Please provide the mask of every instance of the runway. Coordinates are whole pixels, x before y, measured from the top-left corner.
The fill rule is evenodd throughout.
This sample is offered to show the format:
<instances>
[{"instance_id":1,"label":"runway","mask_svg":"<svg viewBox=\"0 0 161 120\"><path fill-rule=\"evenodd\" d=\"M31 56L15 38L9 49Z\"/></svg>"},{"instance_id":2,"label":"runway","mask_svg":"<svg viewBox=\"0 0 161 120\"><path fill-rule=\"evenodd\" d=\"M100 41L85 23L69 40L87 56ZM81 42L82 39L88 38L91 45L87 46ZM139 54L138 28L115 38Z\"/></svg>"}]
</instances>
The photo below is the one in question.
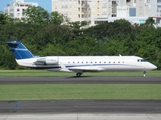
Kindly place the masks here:
<instances>
[{"instance_id":1,"label":"runway","mask_svg":"<svg viewBox=\"0 0 161 120\"><path fill-rule=\"evenodd\" d=\"M137 114L146 113L146 114L153 113L161 113L161 101L159 100L53 100L49 100L45 101L1 101L0 104L0 113L45 113L139 113Z\"/></svg>"},{"instance_id":2,"label":"runway","mask_svg":"<svg viewBox=\"0 0 161 120\"><path fill-rule=\"evenodd\" d=\"M70 120L107 120L115 120L119 119L126 120L136 120L140 119L145 120L149 119L154 120L161 120L161 100L63 100L33 101L17 101L0 101L0 120L2 119L9 120L24 119L28 120L41 119L45 118L59 120L59 119ZM71 84L161 84L161 77L4 77L0 76L0 85L15 84Z\"/></svg>"},{"instance_id":3,"label":"runway","mask_svg":"<svg viewBox=\"0 0 161 120\"><path fill-rule=\"evenodd\" d=\"M69 100L71 101L65 100L52 101L48 100L50 101L1 101L0 104L0 120L31 120L39 119L42 120L95 120L161 120L161 101L141 100L95 100L97 101L91 100Z\"/></svg>"},{"instance_id":4,"label":"runway","mask_svg":"<svg viewBox=\"0 0 161 120\"><path fill-rule=\"evenodd\" d=\"M87 77L81 76L83 77L0 77L0 84L161 84L161 76L155 77L122 77Z\"/></svg>"}]
</instances>

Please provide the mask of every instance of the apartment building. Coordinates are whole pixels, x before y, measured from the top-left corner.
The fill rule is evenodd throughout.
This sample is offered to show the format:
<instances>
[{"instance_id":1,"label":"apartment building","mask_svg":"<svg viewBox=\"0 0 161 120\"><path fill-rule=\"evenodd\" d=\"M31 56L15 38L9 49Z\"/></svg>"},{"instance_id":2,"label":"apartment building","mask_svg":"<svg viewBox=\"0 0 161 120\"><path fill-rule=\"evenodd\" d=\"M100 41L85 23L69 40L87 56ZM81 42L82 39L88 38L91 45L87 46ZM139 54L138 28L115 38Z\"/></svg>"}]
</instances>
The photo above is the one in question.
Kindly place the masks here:
<instances>
[{"instance_id":1,"label":"apartment building","mask_svg":"<svg viewBox=\"0 0 161 120\"><path fill-rule=\"evenodd\" d=\"M158 16L160 16L161 14L161 0L52 0L52 11L58 11L58 12L63 14L68 17L71 21L78 21L89 20L91 21L91 25L99 24L105 22L114 21L114 20L123 18L128 20L133 23L139 23L137 24L145 23L145 20L149 17L155 17L156 21L160 24L160 20Z\"/></svg>"},{"instance_id":2,"label":"apartment building","mask_svg":"<svg viewBox=\"0 0 161 120\"><path fill-rule=\"evenodd\" d=\"M28 8L28 6L38 6L38 3L28 2L24 2L24 0L14 0L10 2L7 6L7 7L4 8L4 13L5 13L12 17L13 18L21 18L24 16L22 14L24 10Z\"/></svg>"},{"instance_id":3,"label":"apartment building","mask_svg":"<svg viewBox=\"0 0 161 120\"><path fill-rule=\"evenodd\" d=\"M101 16L106 17L107 17L108 14L107 9L107 5L106 1L108 0L52 0L52 11L59 11L57 12L61 13L66 16L72 21L74 22L75 21L84 21L84 20L88 21L92 21L92 23L95 18L103 17ZM103 7L104 9L101 8Z\"/></svg>"},{"instance_id":4,"label":"apartment building","mask_svg":"<svg viewBox=\"0 0 161 120\"><path fill-rule=\"evenodd\" d=\"M66 16L72 21L77 21L90 20L91 15L90 11L89 0L84 0L86 1L80 0L52 0L52 11L57 11L62 14Z\"/></svg>"}]
</instances>

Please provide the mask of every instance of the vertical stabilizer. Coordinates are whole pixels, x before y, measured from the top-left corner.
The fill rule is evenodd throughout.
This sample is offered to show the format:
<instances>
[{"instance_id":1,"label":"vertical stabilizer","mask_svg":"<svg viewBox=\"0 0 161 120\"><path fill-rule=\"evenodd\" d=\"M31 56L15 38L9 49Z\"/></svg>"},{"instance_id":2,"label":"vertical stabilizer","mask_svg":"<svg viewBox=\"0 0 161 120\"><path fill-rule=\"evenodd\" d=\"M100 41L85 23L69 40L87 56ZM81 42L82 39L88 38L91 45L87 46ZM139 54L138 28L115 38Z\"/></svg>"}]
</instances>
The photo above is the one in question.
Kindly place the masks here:
<instances>
[{"instance_id":1,"label":"vertical stabilizer","mask_svg":"<svg viewBox=\"0 0 161 120\"><path fill-rule=\"evenodd\" d=\"M8 41L7 43L10 48L10 49L13 53L16 59L19 60L17 59L22 59L33 58L34 56L20 41L16 40L11 40L13 41Z\"/></svg>"}]
</instances>

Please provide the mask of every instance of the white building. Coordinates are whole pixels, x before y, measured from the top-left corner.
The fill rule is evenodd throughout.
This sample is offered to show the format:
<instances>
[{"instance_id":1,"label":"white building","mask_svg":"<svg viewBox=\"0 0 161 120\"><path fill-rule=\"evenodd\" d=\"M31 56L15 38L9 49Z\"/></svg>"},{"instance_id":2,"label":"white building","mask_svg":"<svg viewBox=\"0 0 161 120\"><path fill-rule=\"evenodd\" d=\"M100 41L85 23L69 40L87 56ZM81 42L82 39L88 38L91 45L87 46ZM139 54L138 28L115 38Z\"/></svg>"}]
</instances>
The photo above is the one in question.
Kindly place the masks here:
<instances>
[{"instance_id":1,"label":"white building","mask_svg":"<svg viewBox=\"0 0 161 120\"><path fill-rule=\"evenodd\" d=\"M63 14L69 18L70 18L71 21L78 21L89 20L91 21L91 25L99 24L100 23L109 21L113 21L117 19L122 19L120 18L126 19L133 23L139 23L137 24L145 23L145 20L149 17L155 17L156 22L159 23L160 23L160 17L157 16L161 16L161 0L52 0L52 11L58 11L58 12Z\"/></svg>"},{"instance_id":2,"label":"white building","mask_svg":"<svg viewBox=\"0 0 161 120\"><path fill-rule=\"evenodd\" d=\"M28 2L24 2L24 0L14 0L10 2L7 6L7 7L4 8L4 13L5 13L12 17L13 18L21 18L24 16L22 14L24 10L28 8L28 6L38 6L38 3Z\"/></svg>"},{"instance_id":3,"label":"white building","mask_svg":"<svg viewBox=\"0 0 161 120\"><path fill-rule=\"evenodd\" d=\"M74 22L74 21L78 21L91 20L90 18L91 18L90 8L89 3L90 0L52 0L52 11L57 11L62 14L68 17L70 20Z\"/></svg>"},{"instance_id":4,"label":"white building","mask_svg":"<svg viewBox=\"0 0 161 120\"><path fill-rule=\"evenodd\" d=\"M94 23L97 24L104 22L111 22L118 19L125 19L132 23L136 23L140 24L145 23L146 19L148 19L148 17L153 17L156 22L156 23L160 24L160 17L157 16L161 16L161 0L108 0L108 16L105 20L105 18L95 18ZM104 21L101 21L102 20Z\"/></svg>"}]
</instances>

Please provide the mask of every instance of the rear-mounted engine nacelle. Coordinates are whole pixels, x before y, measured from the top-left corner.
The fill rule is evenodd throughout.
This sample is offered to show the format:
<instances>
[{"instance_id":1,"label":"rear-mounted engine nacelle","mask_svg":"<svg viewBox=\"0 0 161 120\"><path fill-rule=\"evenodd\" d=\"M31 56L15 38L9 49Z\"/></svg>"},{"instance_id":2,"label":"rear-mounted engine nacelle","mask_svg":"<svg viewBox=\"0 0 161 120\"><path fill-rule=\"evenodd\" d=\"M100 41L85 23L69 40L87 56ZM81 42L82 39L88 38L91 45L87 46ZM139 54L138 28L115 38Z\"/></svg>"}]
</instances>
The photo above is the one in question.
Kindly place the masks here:
<instances>
[{"instance_id":1,"label":"rear-mounted engine nacelle","mask_svg":"<svg viewBox=\"0 0 161 120\"><path fill-rule=\"evenodd\" d=\"M42 63L49 65L50 63L50 65L53 64L58 64L59 60L58 62L58 57L43 57L45 58L40 58L36 61Z\"/></svg>"}]
</instances>

